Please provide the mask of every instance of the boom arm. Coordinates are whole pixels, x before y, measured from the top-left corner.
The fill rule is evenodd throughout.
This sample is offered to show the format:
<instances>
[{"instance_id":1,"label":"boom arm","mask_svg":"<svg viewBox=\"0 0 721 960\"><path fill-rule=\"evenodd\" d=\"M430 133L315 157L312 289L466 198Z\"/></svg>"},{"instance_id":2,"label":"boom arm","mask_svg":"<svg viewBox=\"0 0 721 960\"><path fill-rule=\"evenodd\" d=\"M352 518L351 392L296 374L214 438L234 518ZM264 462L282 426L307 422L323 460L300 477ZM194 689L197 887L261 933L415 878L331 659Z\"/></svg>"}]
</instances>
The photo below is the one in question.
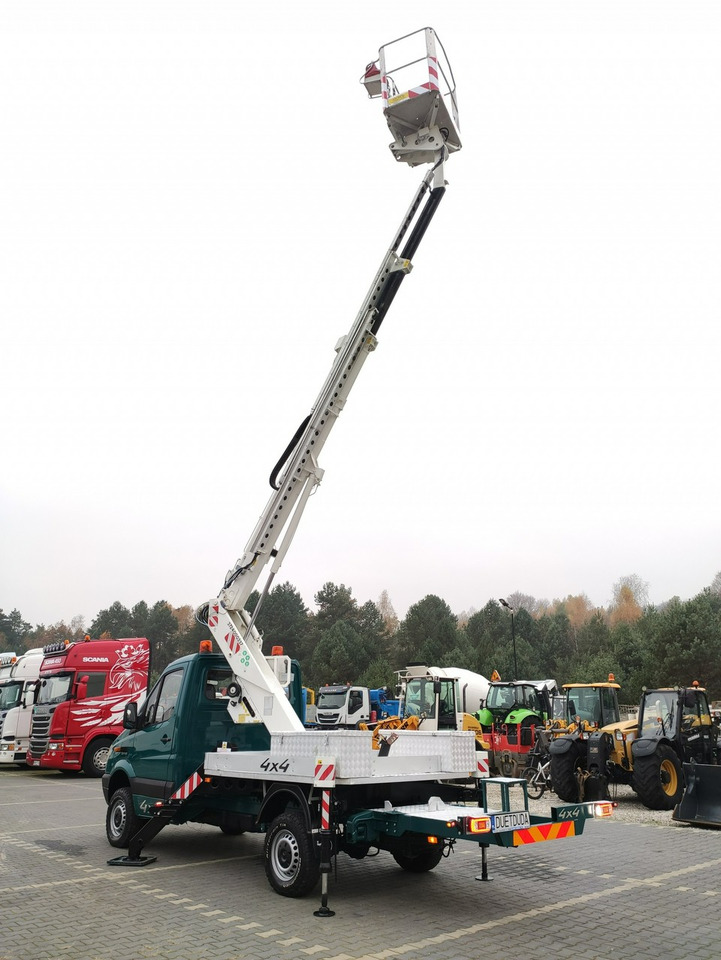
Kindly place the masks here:
<instances>
[{"instance_id":1,"label":"boom arm","mask_svg":"<svg viewBox=\"0 0 721 960\"><path fill-rule=\"evenodd\" d=\"M405 276L410 272L414 255L445 192L443 166L450 149L460 149L460 143L446 146L439 130L424 141L422 158L410 148L409 165L430 161L434 164L424 177L384 257L348 334L337 343L335 360L316 401L270 476L273 492L241 556L226 576L218 598L199 608L195 616L207 623L238 680L228 709L235 722L263 722L272 734L304 729L281 688L289 681L289 658L265 657L261 653L262 640L255 626L256 617L287 552L309 498L324 475L317 459L368 354L376 348L378 330ZM249 597L268 562L271 567L252 617L245 608ZM427 41L429 70L435 71L436 63L433 31L420 31ZM428 92L434 102L442 97L434 80ZM386 117L396 108L385 105Z\"/></svg>"},{"instance_id":2,"label":"boom arm","mask_svg":"<svg viewBox=\"0 0 721 960\"><path fill-rule=\"evenodd\" d=\"M323 475L318 456L345 403L365 360L378 344L376 335L402 281L412 268L411 260L445 192L442 157L423 179L384 258L351 329L336 345L336 358L316 402L296 435L297 441L288 451L287 466L277 465L271 476L271 486L280 472L278 482L241 557L227 574L218 598L198 609L197 618L207 624L241 684L241 696L230 708L236 722L264 722L272 732L304 729L281 689L274 667L259 655L262 641L254 625L255 618L274 578L281 566L308 500ZM265 566L272 560L270 571L252 618L244 607ZM407 233L408 238L401 252L399 248ZM285 535L277 547L285 527ZM281 674L289 668L281 666Z\"/></svg>"}]
</instances>

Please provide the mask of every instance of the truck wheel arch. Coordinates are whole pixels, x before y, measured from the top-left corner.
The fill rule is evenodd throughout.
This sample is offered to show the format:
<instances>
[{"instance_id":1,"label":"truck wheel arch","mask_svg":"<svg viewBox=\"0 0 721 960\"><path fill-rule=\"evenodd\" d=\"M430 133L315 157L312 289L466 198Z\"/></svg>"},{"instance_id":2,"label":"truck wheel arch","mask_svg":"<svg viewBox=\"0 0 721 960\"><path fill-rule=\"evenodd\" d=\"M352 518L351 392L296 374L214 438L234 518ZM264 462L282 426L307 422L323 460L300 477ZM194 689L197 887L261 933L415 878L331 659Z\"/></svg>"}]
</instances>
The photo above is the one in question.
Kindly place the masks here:
<instances>
[{"instance_id":1,"label":"truck wheel arch","mask_svg":"<svg viewBox=\"0 0 721 960\"><path fill-rule=\"evenodd\" d=\"M103 784L106 801L109 803L114 792L123 787L132 787L130 778L125 770L121 768L116 768L107 782Z\"/></svg>"},{"instance_id":2,"label":"truck wheel arch","mask_svg":"<svg viewBox=\"0 0 721 960\"><path fill-rule=\"evenodd\" d=\"M292 784L272 784L264 799L258 814L258 821L269 823L273 820L288 807L296 808L302 813L306 826L309 832L312 828L311 814L307 794L300 785Z\"/></svg>"}]
</instances>

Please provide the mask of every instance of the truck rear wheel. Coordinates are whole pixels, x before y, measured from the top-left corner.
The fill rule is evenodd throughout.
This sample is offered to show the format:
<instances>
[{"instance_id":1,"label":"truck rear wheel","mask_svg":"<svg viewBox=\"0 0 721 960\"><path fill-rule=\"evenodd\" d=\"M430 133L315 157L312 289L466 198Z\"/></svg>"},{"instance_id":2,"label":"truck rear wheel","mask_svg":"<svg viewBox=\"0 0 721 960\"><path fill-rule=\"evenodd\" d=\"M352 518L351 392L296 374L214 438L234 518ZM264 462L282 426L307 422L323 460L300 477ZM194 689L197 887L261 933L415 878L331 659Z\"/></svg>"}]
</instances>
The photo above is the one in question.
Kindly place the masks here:
<instances>
[{"instance_id":1,"label":"truck rear wheel","mask_svg":"<svg viewBox=\"0 0 721 960\"><path fill-rule=\"evenodd\" d=\"M560 799L566 802L579 802L579 788L575 770L583 768L581 756L578 746L574 745L564 753L551 754L551 780L554 790Z\"/></svg>"},{"instance_id":2,"label":"truck rear wheel","mask_svg":"<svg viewBox=\"0 0 721 960\"><path fill-rule=\"evenodd\" d=\"M319 878L319 863L315 856L310 832L300 811L291 809L285 811L274 819L267 833L265 843L265 868L268 881L275 891L286 897L301 897L311 892L316 885Z\"/></svg>"},{"instance_id":3,"label":"truck rear wheel","mask_svg":"<svg viewBox=\"0 0 721 960\"><path fill-rule=\"evenodd\" d=\"M86 776L95 777L102 777L105 771L106 766L112 739L100 737L91 742L85 751L82 764L82 769Z\"/></svg>"},{"instance_id":4,"label":"truck rear wheel","mask_svg":"<svg viewBox=\"0 0 721 960\"><path fill-rule=\"evenodd\" d=\"M443 856L444 847L442 843L434 844L426 843L425 847L415 849L411 852L405 852L393 851L392 855L398 865L405 871L418 874L427 872L435 868L439 863Z\"/></svg>"},{"instance_id":5,"label":"truck rear wheel","mask_svg":"<svg viewBox=\"0 0 721 960\"><path fill-rule=\"evenodd\" d=\"M141 827L143 822L134 812L132 792L129 787L121 787L113 793L106 813L106 833L108 841L112 847L127 848L132 837Z\"/></svg>"},{"instance_id":6,"label":"truck rear wheel","mask_svg":"<svg viewBox=\"0 0 721 960\"><path fill-rule=\"evenodd\" d=\"M643 804L648 808L654 810L671 810L681 799L684 781L681 764L674 750L666 744L661 743L652 755L634 758L633 776L636 793Z\"/></svg>"}]
</instances>

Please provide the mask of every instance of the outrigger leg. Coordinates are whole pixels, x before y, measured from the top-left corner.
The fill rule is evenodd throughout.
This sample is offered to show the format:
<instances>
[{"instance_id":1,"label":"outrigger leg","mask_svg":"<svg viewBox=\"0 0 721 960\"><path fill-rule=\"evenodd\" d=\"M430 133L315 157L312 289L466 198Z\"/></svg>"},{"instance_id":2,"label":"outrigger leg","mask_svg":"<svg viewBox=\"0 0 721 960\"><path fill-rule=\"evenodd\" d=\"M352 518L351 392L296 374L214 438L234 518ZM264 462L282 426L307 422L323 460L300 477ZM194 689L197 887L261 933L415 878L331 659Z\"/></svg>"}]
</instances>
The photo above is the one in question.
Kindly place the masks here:
<instances>
[{"instance_id":1,"label":"outrigger leg","mask_svg":"<svg viewBox=\"0 0 721 960\"><path fill-rule=\"evenodd\" d=\"M321 906L314 912L314 916L325 918L334 916L336 912L329 909L328 904L328 882L332 867L332 832L330 828L330 790L323 790L321 798L321 860L320 864L321 882Z\"/></svg>"},{"instance_id":2,"label":"outrigger leg","mask_svg":"<svg viewBox=\"0 0 721 960\"><path fill-rule=\"evenodd\" d=\"M203 765L174 792L168 800L159 802L152 810L152 816L130 840L128 854L108 860L107 864L113 866L143 867L153 862L158 858L141 856L141 852L144 846L175 818L179 809L202 782Z\"/></svg>"}]
</instances>

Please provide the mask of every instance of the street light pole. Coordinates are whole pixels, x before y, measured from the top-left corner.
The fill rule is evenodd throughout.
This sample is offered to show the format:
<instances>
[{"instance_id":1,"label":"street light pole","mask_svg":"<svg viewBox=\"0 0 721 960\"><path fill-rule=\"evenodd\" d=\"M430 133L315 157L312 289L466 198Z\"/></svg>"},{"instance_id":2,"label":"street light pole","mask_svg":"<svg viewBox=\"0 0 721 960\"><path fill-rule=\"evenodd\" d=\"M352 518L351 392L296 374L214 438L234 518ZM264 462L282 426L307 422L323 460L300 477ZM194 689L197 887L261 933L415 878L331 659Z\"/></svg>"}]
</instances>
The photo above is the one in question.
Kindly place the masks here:
<instances>
[{"instance_id":1,"label":"street light pole","mask_svg":"<svg viewBox=\"0 0 721 960\"><path fill-rule=\"evenodd\" d=\"M514 662L514 680L518 680L518 673L516 651L515 636L514 613L514 608L504 598L498 598L501 605L510 611L511 618L512 638L512 642Z\"/></svg>"}]
</instances>

